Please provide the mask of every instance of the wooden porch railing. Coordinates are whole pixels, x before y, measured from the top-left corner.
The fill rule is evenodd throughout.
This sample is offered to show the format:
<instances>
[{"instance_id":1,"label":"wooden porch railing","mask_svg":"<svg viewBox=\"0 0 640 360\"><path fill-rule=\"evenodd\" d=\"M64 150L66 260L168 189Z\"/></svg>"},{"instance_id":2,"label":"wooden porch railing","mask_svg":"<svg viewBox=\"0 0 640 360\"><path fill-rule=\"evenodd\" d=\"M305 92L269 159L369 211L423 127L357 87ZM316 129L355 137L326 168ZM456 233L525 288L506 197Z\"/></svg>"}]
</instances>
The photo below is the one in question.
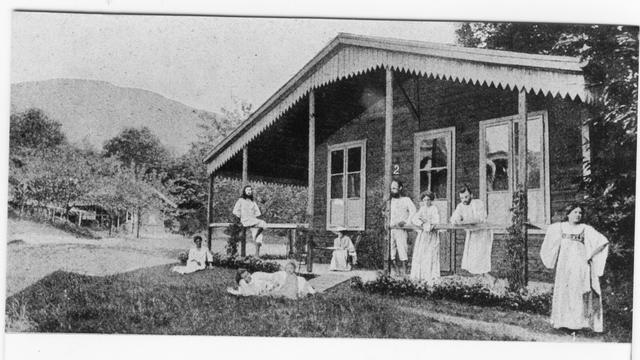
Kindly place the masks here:
<instances>
[{"instance_id":1,"label":"wooden porch railing","mask_svg":"<svg viewBox=\"0 0 640 360\"><path fill-rule=\"evenodd\" d=\"M289 256L293 255L294 249L294 245L296 240L297 232L297 228L308 228L310 224L304 223L267 223L265 229L282 229L287 230L288 244L288 248L287 252ZM241 241L240 254L242 257L246 256L246 231L249 227L243 227L243 232L241 237ZM210 223L208 228L226 228L232 225L229 221L224 223Z\"/></svg>"}]
</instances>

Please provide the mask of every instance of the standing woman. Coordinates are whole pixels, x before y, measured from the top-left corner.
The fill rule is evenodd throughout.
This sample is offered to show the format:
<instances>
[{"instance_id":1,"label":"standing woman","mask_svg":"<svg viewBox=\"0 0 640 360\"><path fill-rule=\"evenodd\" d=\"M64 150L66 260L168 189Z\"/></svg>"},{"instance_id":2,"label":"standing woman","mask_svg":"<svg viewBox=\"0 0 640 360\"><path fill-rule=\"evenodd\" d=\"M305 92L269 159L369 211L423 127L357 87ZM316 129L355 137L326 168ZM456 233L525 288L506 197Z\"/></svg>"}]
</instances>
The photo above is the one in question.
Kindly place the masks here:
<instances>
[{"instance_id":1,"label":"standing woman","mask_svg":"<svg viewBox=\"0 0 640 360\"><path fill-rule=\"evenodd\" d=\"M415 242L412 259L410 276L410 280L431 282L440 277L440 267L439 258L440 254L439 250L440 246L438 234L434 227L440 222L439 214L436 206L432 204L435 195L430 191L426 191L421 194L421 201L420 208L416 214L411 218L411 223L421 228Z\"/></svg>"},{"instance_id":2,"label":"standing woman","mask_svg":"<svg viewBox=\"0 0 640 360\"><path fill-rule=\"evenodd\" d=\"M575 204L566 207L567 221L550 225L540 251L541 259L547 268L556 268L552 306L551 321L554 328L580 329L589 328L596 332L603 332L603 316L601 292L599 278L603 274L608 251L608 240L600 233L588 225L582 223L583 209L580 205Z\"/></svg>"},{"instance_id":3,"label":"standing woman","mask_svg":"<svg viewBox=\"0 0 640 360\"><path fill-rule=\"evenodd\" d=\"M255 256L259 258L260 250L261 245L262 247L263 237L262 233L266 227L266 221L257 218L262 215L257 204L254 200L252 186L248 185L243 188L241 196L237 201L232 212L235 216L239 217L243 227L250 229L253 239L255 242Z\"/></svg>"}]
</instances>

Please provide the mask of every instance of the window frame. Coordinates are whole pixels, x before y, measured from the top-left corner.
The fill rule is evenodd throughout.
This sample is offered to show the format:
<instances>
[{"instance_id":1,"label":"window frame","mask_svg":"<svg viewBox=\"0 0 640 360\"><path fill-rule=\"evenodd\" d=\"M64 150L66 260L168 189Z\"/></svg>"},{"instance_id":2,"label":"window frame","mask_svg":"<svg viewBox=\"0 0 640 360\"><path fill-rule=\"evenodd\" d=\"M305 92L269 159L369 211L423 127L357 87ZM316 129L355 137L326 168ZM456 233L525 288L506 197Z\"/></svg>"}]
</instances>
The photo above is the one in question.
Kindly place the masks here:
<instances>
[{"instance_id":1,"label":"window frame","mask_svg":"<svg viewBox=\"0 0 640 360\"><path fill-rule=\"evenodd\" d=\"M342 200L345 206L343 226L348 230L355 231L361 231L365 230L366 218L366 149L367 139L361 139L347 142L329 145L327 149L327 163L326 170L327 174L326 191L326 230L336 229L337 225L332 227L331 220L331 209L330 209L332 197L331 196L331 177L337 174L332 174L331 169L332 165L331 160L331 155L333 151L340 150L344 151L343 160L343 181L342 179L343 193ZM356 198L348 198L348 176L357 172L349 171L348 166L348 149L360 147L360 191L362 202L361 207L362 215L362 223L355 227L348 227L347 218L347 210L346 208L347 200Z\"/></svg>"},{"instance_id":2,"label":"window frame","mask_svg":"<svg viewBox=\"0 0 640 360\"><path fill-rule=\"evenodd\" d=\"M516 173L517 169L514 168L516 152L514 148L514 125L516 122L520 128L522 120L519 115L509 116L479 121L479 197L486 208L487 200L487 189L486 174L483 170L486 165L486 155L485 150L486 140L485 136L486 128L504 123L509 123L509 176L510 176L508 193L513 195L513 190L516 186ZM543 223L533 223L543 229L551 223L550 179L549 162L549 141L548 110L539 110L541 111L527 112L526 121L535 117L542 117L542 164L541 171L543 172L541 182L544 205L544 219ZM506 191L495 191L505 193Z\"/></svg>"}]
</instances>

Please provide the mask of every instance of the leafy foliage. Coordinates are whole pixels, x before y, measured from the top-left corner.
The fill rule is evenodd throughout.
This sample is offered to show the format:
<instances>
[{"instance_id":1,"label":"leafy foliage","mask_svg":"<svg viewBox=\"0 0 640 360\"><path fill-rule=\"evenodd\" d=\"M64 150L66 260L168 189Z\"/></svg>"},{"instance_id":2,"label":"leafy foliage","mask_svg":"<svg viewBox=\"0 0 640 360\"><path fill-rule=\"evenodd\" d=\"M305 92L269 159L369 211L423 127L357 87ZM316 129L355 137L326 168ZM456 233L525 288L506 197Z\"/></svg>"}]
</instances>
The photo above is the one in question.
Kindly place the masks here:
<instances>
[{"instance_id":1,"label":"leafy foliage","mask_svg":"<svg viewBox=\"0 0 640 360\"><path fill-rule=\"evenodd\" d=\"M507 251L507 255L509 259L510 268L508 272L508 280L511 291L521 291L525 289L528 280L525 275L526 254L525 247L525 235L522 230L526 220L525 216L526 196L520 184L517 189L513 192L512 201L512 223L507 229L508 234Z\"/></svg>"},{"instance_id":2,"label":"leafy foliage","mask_svg":"<svg viewBox=\"0 0 640 360\"><path fill-rule=\"evenodd\" d=\"M10 116L10 151L15 151L21 149L28 149L44 151L58 146L66 142L66 138L61 129L62 125L58 122L49 118L42 110L32 108L20 113L12 113Z\"/></svg>"},{"instance_id":3,"label":"leafy foliage","mask_svg":"<svg viewBox=\"0 0 640 360\"><path fill-rule=\"evenodd\" d=\"M104 146L104 156L109 157L113 156L120 160L124 165L133 169L136 175L145 173L150 169L159 169L168 161L168 152L161 143L158 137L147 127L129 128L123 130L120 134L106 142Z\"/></svg>"},{"instance_id":4,"label":"leafy foliage","mask_svg":"<svg viewBox=\"0 0 640 360\"><path fill-rule=\"evenodd\" d=\"M213 258L212 265L215 266L234 269L243 268L252 273L258 271L271 273L280 271L280 265L274 262L266 261L251 256L243 257L215 254L213 254Z\"/></svg>"}]
</instances>

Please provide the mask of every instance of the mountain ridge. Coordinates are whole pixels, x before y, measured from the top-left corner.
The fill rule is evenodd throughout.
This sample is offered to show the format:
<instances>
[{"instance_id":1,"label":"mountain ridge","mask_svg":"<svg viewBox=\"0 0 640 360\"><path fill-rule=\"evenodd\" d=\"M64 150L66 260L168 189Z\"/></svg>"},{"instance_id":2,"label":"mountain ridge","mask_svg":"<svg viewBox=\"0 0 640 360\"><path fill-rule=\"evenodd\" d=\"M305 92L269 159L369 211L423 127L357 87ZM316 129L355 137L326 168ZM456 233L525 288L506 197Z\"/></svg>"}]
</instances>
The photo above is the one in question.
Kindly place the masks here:
<instances>
[{"instance_id":1,"label":"mountain ridge","mask_svg":"<svg viewBox=\"0 0 640 360\"><path fill-rule=\"evenodd\" d=\"M39 81L28 81L11 84L11 112L21 112L31 108L41 109L52 119L60 122L64 133L71 143L87 142L100 150L104 143L127 127L149 127L165 146L176 155L187 153L191 143L197 140L199 130L198 126L203 120L220 119L221 115L217 113L195 108L150 90L119 86L103 80L59 78Z\"/></svg>"}]
</instances>

